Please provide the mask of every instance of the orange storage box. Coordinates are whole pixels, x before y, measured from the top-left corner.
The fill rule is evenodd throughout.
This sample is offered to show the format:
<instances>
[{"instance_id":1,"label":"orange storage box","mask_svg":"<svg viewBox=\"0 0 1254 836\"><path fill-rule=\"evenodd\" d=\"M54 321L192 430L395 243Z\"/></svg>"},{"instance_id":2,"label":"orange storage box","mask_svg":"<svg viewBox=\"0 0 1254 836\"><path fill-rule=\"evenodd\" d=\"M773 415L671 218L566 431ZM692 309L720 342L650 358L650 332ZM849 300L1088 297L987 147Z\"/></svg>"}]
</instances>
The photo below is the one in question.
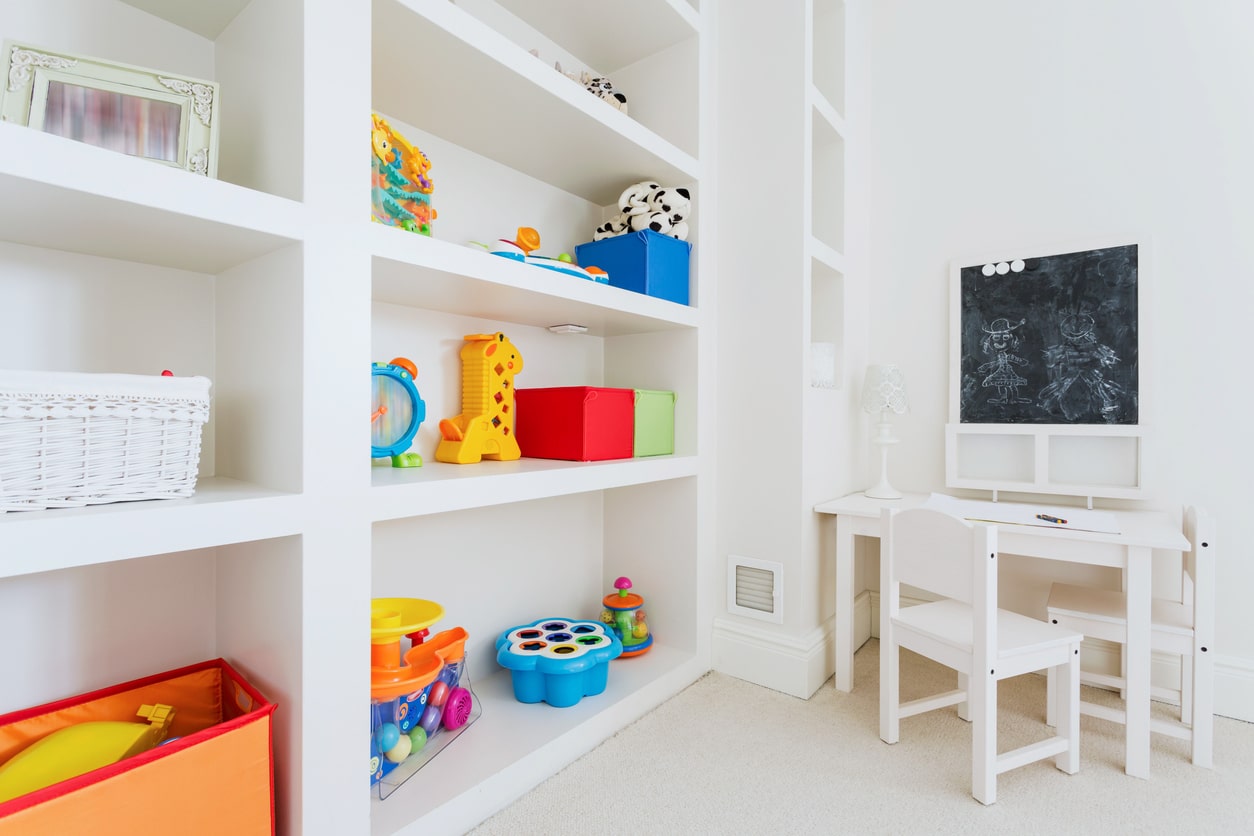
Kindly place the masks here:
<instances>
[{"instance_id":1,"label":"orange storage box","mask_svg":"<svg viewBox=\"0 0 1254 836\"><path fill-rule=\"evenodd\" d=\"M132 836L273 834L275 829L271 729L274 706L220 658L48 704L0 716L0 763L4 763L27 747L61 728L87 721L135 721L135 712L144 703L163 703L176 708L167 742L121 761L0 803L0 836L35 836L88 833L98 836Z\"/></svg>"},{"instance_id":2,"label":"orange storage box","mask_svg":"<svg viewBox=\"0 0 1254 836\"><path fill-rule=\"evenodd\" d=\"M583 461L631 458L633 454L635 395L632 389L579 386L515 390L515 434L523 457Z\"/></svg>"}]
</instances>

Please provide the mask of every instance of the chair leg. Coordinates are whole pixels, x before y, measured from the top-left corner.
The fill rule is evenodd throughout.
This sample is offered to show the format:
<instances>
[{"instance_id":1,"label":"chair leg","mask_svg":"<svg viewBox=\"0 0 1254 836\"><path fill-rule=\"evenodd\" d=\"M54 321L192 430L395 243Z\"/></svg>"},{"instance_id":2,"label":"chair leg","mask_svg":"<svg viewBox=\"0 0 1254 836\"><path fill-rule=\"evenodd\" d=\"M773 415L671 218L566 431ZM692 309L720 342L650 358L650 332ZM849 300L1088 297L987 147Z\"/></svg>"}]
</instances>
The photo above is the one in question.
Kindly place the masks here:
<instances>
[{"instance_id":1,"label":"chair leg","mask_svg":"<svg viewBox=\"0 0 1254 836\"><path fill-rule=\"evenodd\" d=\"M1059 695L1058 694L1058 677L1054 667L1051 667L1046 670L1046 683L1047 687L1046 698L1046 725L1052 727L1056 727L1058 723L1057 711Z\"/></svg>"},{"instance_id":2,"label":"chair leg","mask_svg":"<svg viewBox=\"0 0 1254 836\"><path fill-rule=\"evenodd\" d=\"M997 752L997 681L992 673L978 671L972 674L967 692L972 718L972 794L981 804L990 805L996 802Z\"/></svg>"},{"instance_id":3,"label":"chair leg","mask_svg":"<svg viewBox=\"0 0 1254 836\"><path fill-rule=\"evenodd\" d=\"M1191 723L1192 727L1192 762L1198 766L1208 768L1213 767L1214 689L1212 654L1206 649L1193 658L1192 675Z\"/></svg>"},{"instance_id":4,"label":"chair leg","mask_svg":"<svg viewBox=\"0 0 1254 836\"><path fill-rule=\"evenodd\" d=\"M1180 719L1182 723L1190 724L1194 712L1193 705L1193 659L1191 655L1181 655L1180 707Z\"/></svg>"},{"instance_id":5,"label":"chair leg","mask_svg":"<svg viewBox=\"0 0 1254 836\"><path fill-rule=\"evenodd\" d=\"M969 699L962 702L957 705L957 712L960 719L970 722L970 717ZM958 673L958 688L964 692L969 693L970 688L969 683L969 676L962 673Z\"/></svg>"},{"instance_id":6,"label":"chair leg","mask_svg":"<svg viewBox=\"0 0 1254 836\"><path fill-rule=\"evenodd\" d=\"M885 743L894 744L899 741L899 709L900 705L899 686L899 649L893 640L890 627L888 631L880 630L889 634L880 636L880 737Z\"/></svg>"},{"instance_id":7,"label":"chair leg","mask_svg":"<svg viewBox=\"0 0 1254 836\"><path fill-rule=\"evenodd\" d=\"M1068 741L1068 748L1054 758L1056 767L1068 774L1075 774L1080 768L1080 665L1079 644L1073 647L1069 663L1049 669L1048 676L1051 683L1057 678L1055 693L1049 695L1051 702L1049 709L1054 712L1057 723L1057 734Z\"/></svg>"}]
</instances>

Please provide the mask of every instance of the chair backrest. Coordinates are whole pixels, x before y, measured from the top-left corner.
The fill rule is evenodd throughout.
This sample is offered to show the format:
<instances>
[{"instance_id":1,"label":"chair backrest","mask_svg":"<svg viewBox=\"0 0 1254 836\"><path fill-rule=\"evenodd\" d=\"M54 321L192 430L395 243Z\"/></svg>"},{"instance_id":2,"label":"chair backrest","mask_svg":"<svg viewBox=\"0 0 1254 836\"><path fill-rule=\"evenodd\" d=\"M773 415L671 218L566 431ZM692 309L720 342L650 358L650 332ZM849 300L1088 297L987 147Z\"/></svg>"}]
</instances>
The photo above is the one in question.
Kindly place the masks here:
<instances>
[{"instance_id":1,"label":"chair backrest","mask_svg":"<svg viewBox=\"0 0 1254 836\"><path fill-rule=\"evenodd\" d=\"M1195 634L1199 642L1207 646L1213 641L1214 629L1214 604L1216 581L1215 526L1213 520L1205 510L1190 505L1184 512L1184 533L1191 546L1190 552L1185 556L1184 565L1183 602L1192 605Z\"/></svg>"},{"instance_id":2,"label":"chair backrest","mask_svg":"<svg viewBox=\"0 0 1254 836\"><path fill-rule=\"evenodd\" d=\"M982 572L989 556L996 553L996 529L993 525L977 524L933 509L911 509L887 513L883 533L893 557L893 579L938 595L971 604L976 600L976 576ZM973 563L975 555L981 555L986 559Z\"/></svg>"},{"instance_id":3,"label":"chair backrest","mask_svg":"<svg viewBox=\"0 0 1254 836\"><path fill-rule=\"evenodd\" d=\"M890 617L895 617L899 608L900 584L904 583L930 593L969 604L972 610L973 634L977 659L995 657L997 644L997 530L993 524L974 523L933 509L911 509L900 511L885 510L882 514L881 547L881 607L886 607Z\"/></svg>"}]
</instances>

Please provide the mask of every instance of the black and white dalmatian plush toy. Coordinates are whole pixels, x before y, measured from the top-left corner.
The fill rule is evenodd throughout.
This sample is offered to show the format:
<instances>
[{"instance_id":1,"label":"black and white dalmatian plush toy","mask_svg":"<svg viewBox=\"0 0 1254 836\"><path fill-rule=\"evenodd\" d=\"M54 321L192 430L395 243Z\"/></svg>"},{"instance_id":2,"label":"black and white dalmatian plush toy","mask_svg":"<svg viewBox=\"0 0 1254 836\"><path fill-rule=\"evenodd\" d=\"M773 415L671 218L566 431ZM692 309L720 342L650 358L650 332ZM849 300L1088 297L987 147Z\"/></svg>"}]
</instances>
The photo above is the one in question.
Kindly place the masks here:
<instances>
[{"instance_id":1,"label":"black and white dalmatian plush toy","mask_svg":"<svg viewBox=\"0 0 1254 836\"><path fill-rule=\"evenodd\" d=\"M690 191L685 188L658 188L651 193L648 200L650 211L641 215L632 216L629 223L634 231L647 228L659 233L682 240L687 240L689 230L686 219L690 211L691 204Z\"/></svg>"},{"instance_id":2,"label":"black and white dalmatian plush toy","mask_svg":"<svg viewBox=\"0 0 1254 836\"><path fill-rule=\"evenodd\" d=\"M689 229L686 219L691 212L691 194L687 188L663 187L652 181L642 181L626 188L618 201L619 213L608 221L598 226L594 232L594 240L601 240L630 232L636 232L648 229L681 240L687 240Z\"/></svg>"},{"instance_id":3,"label":"black and white dalmatian plush toy","mask_svg":"<svg viewBox=\"0 0 1254 836\"><path fill-rule=\"evenodd\" d=\"M623 94L615 91L609 78L593 76L587 71L579 73L563 71L560 62L554 62L554 68L560 73L582 85L585 89L604 101L608 102L625 115L628 113L627 97ZM539 57L538 50L531 50L531 54Z\"/></svg>"},{"instance_id":4,"label":"black and white dalmatian plush toy","mask_svg":"<svg viewBox=\"0 0 1254 836\"><path fill-rule=\"evenodd\" d=\"M581 80L585 89L614 106L626 115L628 111L627 99L625 95L615 91L610 80L605 77L594 77L587 73L582 73Z\"/></svg>"}]
</instances>

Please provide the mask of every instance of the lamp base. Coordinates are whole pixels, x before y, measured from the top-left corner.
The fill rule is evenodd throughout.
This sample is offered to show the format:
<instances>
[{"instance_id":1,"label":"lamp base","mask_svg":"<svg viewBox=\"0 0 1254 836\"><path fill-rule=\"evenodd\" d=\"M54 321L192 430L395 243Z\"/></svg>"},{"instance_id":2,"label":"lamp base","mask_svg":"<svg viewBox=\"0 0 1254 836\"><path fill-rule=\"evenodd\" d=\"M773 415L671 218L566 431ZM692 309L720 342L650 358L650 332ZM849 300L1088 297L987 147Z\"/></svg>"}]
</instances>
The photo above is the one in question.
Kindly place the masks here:
<instances>
[{"instance_id":1,"label":"lamp base","mask_svg":"<svg viewBox=\"0 0 1254 836\"><path fill-rule=\"evenodd\" d=\"M864 495L869 498L890 500L903 498L903 494L896 490L886 483L882 483L864 491Z\"/></svg>"},{"instance_id":2,"label":"lamp base","mask_svg":"<svg viewBox=\"0 0 1254 836\"><path fill-rule=\"evenodd\" d=\"M888 477L888 451L889 447L898 443L898 439L892 437L889 423L885 420L881 420L877 426L877 435L871 442L880 449L880 473L878 483L864 492L865 496L876 499L902 499L902 494L891 486Z\"/></svg>"}]
</instances>

